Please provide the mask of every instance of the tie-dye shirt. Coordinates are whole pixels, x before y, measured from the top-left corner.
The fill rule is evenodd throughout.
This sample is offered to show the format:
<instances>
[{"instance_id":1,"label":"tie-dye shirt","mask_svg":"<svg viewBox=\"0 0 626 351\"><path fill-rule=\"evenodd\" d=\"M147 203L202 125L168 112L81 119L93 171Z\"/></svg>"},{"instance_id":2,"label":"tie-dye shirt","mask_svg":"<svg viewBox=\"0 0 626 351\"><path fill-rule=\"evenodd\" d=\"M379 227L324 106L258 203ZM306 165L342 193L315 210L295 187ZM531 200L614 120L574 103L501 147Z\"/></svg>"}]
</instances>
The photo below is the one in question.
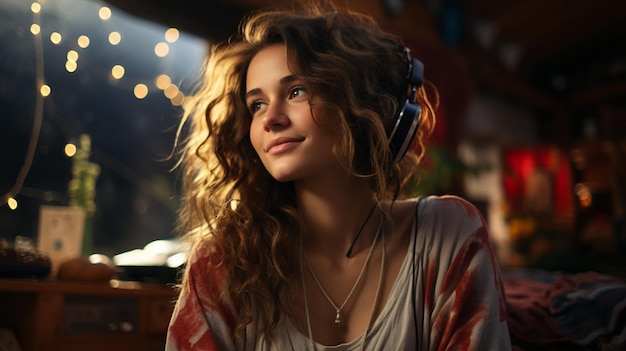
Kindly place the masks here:
<instances>
[{"instance_id":1,"label":"tie-dye shirt","mask_svg":"<svg viewBox=\"0 0 626 351\"><path fill-rule=\"evenodd\" d=\"M499 264L495 256L484 219L478 210L468 202L456 196L431 196L420 200L419 211L407 253L396 280L380 314L372 323L365 342L365 350L511 350ZM236 320L231 309L219 299L219 282L223 271L214 267L210 257L198 251L189 262L189 284L180 295L169 326L165 351L203 350L236 350L231 336ZM307 335L303 334L288 319L275 332L273 344L256 337L247 338L241 350L311 350L311 343ZM316 342L314 350L358 350L361 343L361 336L350 342L327 347ZM257 335L254 320L246 329L246 335Z\"/></svg>"}]
</instances>

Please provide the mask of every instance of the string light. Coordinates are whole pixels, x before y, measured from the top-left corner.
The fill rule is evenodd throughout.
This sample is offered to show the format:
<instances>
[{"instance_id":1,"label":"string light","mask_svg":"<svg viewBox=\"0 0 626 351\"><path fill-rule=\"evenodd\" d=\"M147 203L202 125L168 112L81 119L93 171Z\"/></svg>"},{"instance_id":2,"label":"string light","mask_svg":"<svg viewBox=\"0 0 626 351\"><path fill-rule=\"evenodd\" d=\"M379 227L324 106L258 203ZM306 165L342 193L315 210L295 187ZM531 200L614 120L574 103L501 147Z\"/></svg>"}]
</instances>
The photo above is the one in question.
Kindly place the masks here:
<instances>
[{"instance_id":1,"label":"string light","mask_svg":"<svg viewBox=\"0 0 626 351\"><path fill-rule=\"evenodd\" d=\"M31 4L31 11L34 13L40 13L41 9L41 4L40 4L36 2Z\"/></svg>"},{"instance_id":2,"label":"string light","mask_svg":"<svg viewBox=\"0 0 626 351\"><path fill-rule=\"evenodd\" d=\"M119 65L114 65L111 70L111 76L115 79L119 80L120 79L124 76L125 72L125 70L123 66Z\"/></svg>"},{"instance_id":3,"label":"string light","mask_svg":"<svg viewBox=\"0 0 626 351\"><path fill-rule=\"evenodd\" d=\"M10 197L7 202L8 207L12 210L16 210L18 206L18 202L14 198Z\"/></svg>"},{"instance_id":4,"label":"string light","mask_svg":"<svg viewBox=\"0 0 626 351\"><path fill-rule=\"evenodd\" d=\"M109 34L108 39L109 43L114 46L119 44L120 43L122 38L120 33L115 31L114 31Z\"/></svg>"},{"instance_id":5,"label":"string light","mask_svg":"<svg viewBox=\"0 0 626 351\"><path fill-rule=\"evenodd\" d=\"M69 50L66 57L68 61L77 61L78 59L78 52L77 52L74 50Z\"/></svg>"},{"instance_id":6,"label":"string light","mask_svg":"<svg viewBox=\"0 0 626 351\"><path fill-rule=\"evenodd\" d=\"M164 94L167 98L172 99L179 93L179 90L177 86L173 84L171 84L165 89L164 90Z\"/></svg>"},{"instance_id":7,"label":"string light","mask_svg":"<svg viewBox=\"0 0 626 351\"><path fill-rule=\"evenodd\" d=\"M135 97L139 98L137 99L142 99L146 97L147 96L149 91L147 86L144 84L140 83L136 85L135 84L134 93Z\"/></svg>"},{"instance_id":8,"label":"string light","mask_svg":"<svg viewBox=\"0 0 626 351\"><path fill-rule=\"evenodd\" d=\"M186 96L167 74L162 73L156 76L150 83L128 76L124 65L118 64L110 68L108 76L110 82L121 88L131 90L136 98L141 100L147 97L151 92L150 85L163 92L163 96L169 99L172 105L184 107ZM67 51L64 69L69 73L75 73L78 69L79 58L82 54L74 49L87 49L91 46L91 40L88 35L82 34L75 38L74 48ZM164 42L157 42L154 47L154 54L159 57L167 57L173 49L169 45L176 42L180 39L181 33L177 28L169 27L163 33ZM36 0L30 4L30 10L34 15L32 23L29 28L32 35L36 37L42 35L42 28L39 16L43 13L46 0ZM24 190L23 184L18 181L15 186L16 192L12 191L1 197L8 205L17 208L17 202L13 197L20 189ZM38 85L39 96L43 98L51 95L53 87L44 82L46 77L42 75ZM55 45L62 45L65 40L64 36L69 34L60 31L51 31L49 37L50 42ZM113 14L109 7L103 6L98 8L98 17L103 21L111 22ZM107 38L109 43L113 46L120 45L123 34L116 30L111 30ZM70 143L65 146L66 155L70 157L72 144ZM41 57L43 58L43 51Z\"/></svg>"},{"instance_id":9,"label":"string light","mask_svg":"<svg viewBox=\"0 0 626 351\"><path fill-rule=\"evenodd\" d=\"M32 24L30 28L30 30L33 35L37 35L40 34L41 29L39 25L37 24Z\"/></svg>"},{"instance_id":10,"label":"string light","mask_svg":"<svg viewBox=\"0 0 626 351\"><path fill-rule=\"evenodd\" d=\"M65 145L64 150L66 156L71 157L72 157L76 154L77 150L77 146L73 143L69 143Z\"/></svg>"},{"instance_id":11,"label":"string light","mask_svg":"<svg viewBox=\"0 0 626 351\"><path fill-rule=\"evenodd\" d=\"M51 94L51 90L50 86L46 84L42 84L40 88L40 92L41 96L46 97L50 95Z\"/></svg>"},{"instance_id":12,"label":"string light","mask_svg":"<svg viewBox=\"0 0 626 351\"><path fill-rule=\"evenodd\" d=\"M53 44L58 45L62 42L62 36L60 33L56 32L52 32L50 36L50 40Z\"/></svg>"},{"instance_id":13,"label":"string light","mask_svg":"<svg viewBox=\"0 0 626 351\"><path fill-rule=\"evenodd\" d=\"M88 47L90 43L90 40L88 36L84 35L80 35L77 40L77 44L79 47L84 49Z\"/></svg>"},{"instance_id":14,"label":"string light","mask_svg":"<svg viewBox=\"0 0 626 351\"><path fill-rule=\"evenodd\" d=\"M75 61L70 60L66 61L65 67L68 72L71 73L75 72L78 66L76 61Z\"/></svg>"},{"instance_id":15,"label":"string light","mask_svg":"<svg viewBox=\"0 0 626 351\"><path fill-rule=\"evenodd\" d=\"M39 87L42 94L35 96L34 115L32 126L32 130L22 165L15 179L14 183L8 191L0 197L0 203L10 203L10 199L16 194L20 193L24 188L24 181L31 168L35 152L37 146L43 118L43 92L49 94L49 89L45 89L41 84ZM43 69L43 44L41 36L39 35L40 31L40 16L39 11L33 13L33 26L31 26L31 31L34 35L35 63L35 74L37 82L43 82L44 78ZM15 202L15 209L18 203Z\"/></svg>"},{"instance_id":16,"label":"string light","mask_svg":"<svg viewBox=\"0 0 626 351\"><path fill-rule=\"evenodd\" d=\"M104 6L100 8L98 12L99 17L101 20L106 21L110 19L112 15L110 8Z\"/></svg>"},{"instance_id":17,"label":"string light","mask_svg":"<svg viewBox=\"0 0 626 351\"><path fill-rule=\"evenodd\" d=\"M170 98L170 101L172 105L177 106L182 106L184 102L185 98L184 94L182 92L178 91L176 95Z\"/></svg>"},{"instance_id":18,"label":"string light","mask_svg":"<svg viewBox=\"0 0 626 351\"><path fill-rule=\"evenodd\" d=\"M177 28L170 28L166 30L164 37L165 38L167 42L172 43L176 42L178 39L180 34Z\"/></svg>"},{"instance_id":19,"label":"string light","mask_svg":"<svg viewBox=\"0 0 626 351\"><path fill-rule=\"evenodd\" d=\"M162 74L155 79L155 84L158 89L164 91L164 96L167 97L174 106L181 106L185 96L183 92L175 85L171 81L168 75ZM171 27L165 30L164 35L165 42L158 42L154 47L154 52L157 57L166 57L170 52L170 47L167 43L175 43L180 37L180 32L177 28ZM145 98L150 92L150 90L145 82L141 82L132 84L132 90L135 97L140 100ZM74 50L70 50L65 65L65 70L70 73L75 72L78 68L78 53ZM126 72L125 67L119 64L112 67L109 76L121 87L126 85L119 85L119 81L126 76ZM107 38L109 43L114 46L119 45L122 40L122 34L118 31L114 30L109 33ZM98 9L98 16L103 21L110 21L113 15L112 11L109 7L103 6ZM80 48L85 49L89 47L90 43L90 38L86 35L81 35L77 38L76 43ZM63 39L61 33L57 32L52 32L50 36L50 41L56 45L62 44ZM35 35L41 32L41 28L34 23L31 27L31 32ZM46 97L51 91L49 87L42 87L41 94ZM31 7L32 11L41 11L41 5L35 2Z\"/></svg>"},{"instance_id":20,"label":"string light","mask_svg":"<svg viewBox=\"0 0 626 351\"><path fill-rule=\"evenodd\" d=\"M156 56L161 57L166 57L169 52L169 47L166 43L162 42L160 42L155 45L154 50Z\"/></svg>"},{"instance_id":21,"label":"string light","mask_svg":"<svg viewBox=\"0 0 626 351\"><path fill-rule=\"evenodd\" d=\"M171 83L171 79L168 75L164 74L160 74L155 80L155 84L157 87L158 88L162 90L166 89Z\"/></svg>"}]
</instances>

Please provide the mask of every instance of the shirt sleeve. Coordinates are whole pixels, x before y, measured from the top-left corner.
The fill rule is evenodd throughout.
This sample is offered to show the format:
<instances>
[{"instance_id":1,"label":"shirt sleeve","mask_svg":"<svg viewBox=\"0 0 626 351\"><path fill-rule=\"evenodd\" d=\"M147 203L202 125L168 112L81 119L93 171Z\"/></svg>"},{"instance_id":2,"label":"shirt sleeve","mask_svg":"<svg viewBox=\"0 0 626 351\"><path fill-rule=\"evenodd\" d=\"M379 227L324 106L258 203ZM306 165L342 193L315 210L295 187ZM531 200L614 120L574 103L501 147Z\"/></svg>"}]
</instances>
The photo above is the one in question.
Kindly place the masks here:
<instances>
[{"instance_id":1,"label":"shirt sleeve","mask_svg":"<svg viewBox=\"0 0 626 351\"><path fill-rule=\"evenodd\" d=\"M436 281L432 297L430 345L429 350L511 350L511 346L507 323L503 288L499 264L495 255L485 222L479 211L468 202L457 197L441 198L447 208L446 215L440 218L448 218L441 226L443 230L440 234L441 244L437 253L429 255L430 265L437 268L430 271L435 277L430 277L431 281Z\"/></svg>"},{"instance_id":2,"label":"shirt sleeve","mask_svg":"<svg viewBox=\"0 0 626 351\"><path fill-rule=\"evenodd\" d=\"M229 305L222 299L220 286L224 273L214 258L209 255L206 250L196 249L187 266L187 278L182 287L170 321L165 347L165 351L221 351L234 350L232 334L234 329L235 321L233 312Z\"/></svg>"}]
</instances>

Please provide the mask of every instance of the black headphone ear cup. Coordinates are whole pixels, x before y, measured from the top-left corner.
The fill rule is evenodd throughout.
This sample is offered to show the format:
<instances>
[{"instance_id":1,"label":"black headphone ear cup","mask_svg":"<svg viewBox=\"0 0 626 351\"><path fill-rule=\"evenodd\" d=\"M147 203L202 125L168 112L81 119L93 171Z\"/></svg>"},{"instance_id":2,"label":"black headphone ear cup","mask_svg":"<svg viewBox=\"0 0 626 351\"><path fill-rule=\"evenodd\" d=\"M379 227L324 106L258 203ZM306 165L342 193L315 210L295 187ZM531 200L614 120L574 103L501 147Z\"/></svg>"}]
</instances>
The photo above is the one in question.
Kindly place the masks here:
<instances>
[{"instance_id":1,"label":"black headphone ear cup","mask_svg":"<svg viewBox=\"0 0 626 351\"><path fill-rule=\"evenodd\" d=\"M416 134L419 124L421 108L416 98L417 89L423 85L424 66L423 63L416 59L411 57L409 48L405 48L405 52L407 56L408 69L406 78L408 82L407 90L411 90L410 97L405 100L403 105L396 116L396 121L388 137L389 146L394 163L398 163L403 158Z\"/></svg>"},{"instance_id":2,"label":"black headphone ear cup","mask_svg":"<svg viewBox=\"0 0 626 351\"><path fill-rule=\"evenodd\" d=\"M412 142L418 129L420 117L421 108L419 104L411 102L409 99L406 99L404 104L397 116L396 122L389 136L389 146L394 162L397 163L403 158Z\"/></svg>"}]
</instances>

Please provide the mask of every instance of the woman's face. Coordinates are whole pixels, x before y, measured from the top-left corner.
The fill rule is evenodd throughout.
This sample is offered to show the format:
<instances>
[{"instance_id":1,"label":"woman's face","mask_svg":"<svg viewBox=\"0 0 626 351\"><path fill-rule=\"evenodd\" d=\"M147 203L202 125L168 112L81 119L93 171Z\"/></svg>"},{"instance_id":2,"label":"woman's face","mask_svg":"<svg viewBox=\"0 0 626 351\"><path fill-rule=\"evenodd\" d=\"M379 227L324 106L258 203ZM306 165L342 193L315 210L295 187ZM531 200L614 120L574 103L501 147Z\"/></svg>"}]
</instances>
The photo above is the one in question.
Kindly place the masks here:
<instances>
[{"instance_id":1,"label":"woman's face","mask_svg":"<svg viewBox=\"0 0 626 351\"><path fill-rule=\"evenodd\" d=\"M289 181L306 179L338 171L339 165L332 151L335 141L330 133L320 128L314 120L310 103L310 94L290 70L287 63L286 49L283 44L275 44L261 50L251 61L247 72L245 101L253 116L250 129L250 139L252 144L268 172L278 181Z\"/></svg>"}]
</instances>

